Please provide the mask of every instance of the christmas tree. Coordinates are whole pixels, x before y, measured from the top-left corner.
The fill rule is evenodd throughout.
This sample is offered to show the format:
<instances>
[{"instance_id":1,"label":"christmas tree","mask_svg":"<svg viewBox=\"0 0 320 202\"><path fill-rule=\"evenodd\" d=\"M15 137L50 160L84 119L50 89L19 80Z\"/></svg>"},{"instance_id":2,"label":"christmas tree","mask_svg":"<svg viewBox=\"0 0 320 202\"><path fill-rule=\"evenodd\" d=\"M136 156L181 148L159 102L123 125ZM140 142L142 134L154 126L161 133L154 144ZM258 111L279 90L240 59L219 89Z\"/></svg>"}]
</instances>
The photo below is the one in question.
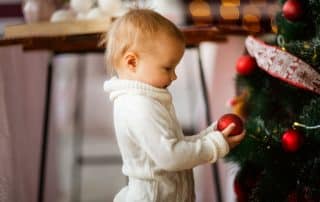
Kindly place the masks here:
<instances>
[{"instance_id":1,"label":"christmas tree","mask_svg":"<svg viewBox=\"0 0 320 202\"><path fill-rule=\"evenodd\" d=\"M320 201L320 58L320 0L280 0L281 10L276 16L277 32L274 37L260 38L249 36L245 42L247 54L242 56L236 64L237 69L236 86L238 95L233 105L235 112L245 120L246 137L243 142L228 155L227 159L237 163L240 167L234 182L235 191L239 202L248 201L267 202Z\"/></svg>"}]
</instances>

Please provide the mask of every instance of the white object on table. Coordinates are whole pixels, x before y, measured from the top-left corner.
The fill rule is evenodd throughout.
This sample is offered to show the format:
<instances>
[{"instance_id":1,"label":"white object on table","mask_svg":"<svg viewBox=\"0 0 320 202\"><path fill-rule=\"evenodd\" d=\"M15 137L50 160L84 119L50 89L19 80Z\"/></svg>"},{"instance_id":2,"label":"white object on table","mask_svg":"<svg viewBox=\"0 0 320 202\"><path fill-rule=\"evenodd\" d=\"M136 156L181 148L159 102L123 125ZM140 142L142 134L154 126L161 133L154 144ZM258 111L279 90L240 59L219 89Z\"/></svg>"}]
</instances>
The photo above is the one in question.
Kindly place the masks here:
<instances>
[{"instance_id":1,"label":"white object on table","mask_svg":"<svg viewBox=\"0 0 320 202\"><path fill-rule=\"evenodd\" d=\"M35 0L27 0L24 5L22 10L24 15L25 21L28 23L32 23L38 21L39 17L39 3Z\"/></svg>"},{"instance_id":2,"label":"white object on table","mask_svg":"<svg viewBox=\"0 0 320 202\"><path fill-rule=\"evenodd\" d=\"M75 14L72 10L68 9L62 9L55 11L51 16L50 20L51 22L55 22L66 21L75 19Z\"/></svg>"}]
</instances>

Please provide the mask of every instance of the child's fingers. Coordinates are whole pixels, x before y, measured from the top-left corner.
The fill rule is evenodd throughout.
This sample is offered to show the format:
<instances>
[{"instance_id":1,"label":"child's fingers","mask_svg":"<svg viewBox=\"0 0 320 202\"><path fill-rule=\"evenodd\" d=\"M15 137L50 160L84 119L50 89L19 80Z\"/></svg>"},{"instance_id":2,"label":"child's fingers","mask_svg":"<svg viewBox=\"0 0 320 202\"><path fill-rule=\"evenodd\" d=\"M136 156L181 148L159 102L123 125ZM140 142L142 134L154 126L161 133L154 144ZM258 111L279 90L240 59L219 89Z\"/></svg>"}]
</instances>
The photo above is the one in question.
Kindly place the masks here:
<instances>
[{"instance_id":1,"label":"child's fingers","mask_svg":"<svg viewBox=\"0 0 320 202\"><path fill-rule=\"evenodd\" d=\"M212 123L213 129L216 130L217 128L217 121L213 122L215 123Z\"/></svg>"},{"instance_id":2,"label":"child's fingers","mask_svg":"<svg viewBox=\"0 0 320 202\"><path fill-rule=\"evenodd\" d=\"M235 127L235 124L233 123L229 124L222 132L225 136L228 136L232 131Z\"/></svg>"},{"instance_id":3,"label":"child's fingers","mask_svg":"<svg viewBox=\"0 0 320 202\"><path fill-rule=\"evenodd\" d=\"M241 134L234 136L229 136L227 139L228 142L231 149L238 145L242 141L245 136L245 132L242 132Z\"/></svg>"},{"instance_id":4,"label":"child's fingers","mask_svg":"<svg viewBox=\"0 0 320 202\"><path fill-rule=\"evenodd\" d=\"M229 141L235 142L235 143L243 141L242 140L245 136L245 131L241 133L241 134L233 136L230 136L228 137Z\"/></svg>"}]
</instances>

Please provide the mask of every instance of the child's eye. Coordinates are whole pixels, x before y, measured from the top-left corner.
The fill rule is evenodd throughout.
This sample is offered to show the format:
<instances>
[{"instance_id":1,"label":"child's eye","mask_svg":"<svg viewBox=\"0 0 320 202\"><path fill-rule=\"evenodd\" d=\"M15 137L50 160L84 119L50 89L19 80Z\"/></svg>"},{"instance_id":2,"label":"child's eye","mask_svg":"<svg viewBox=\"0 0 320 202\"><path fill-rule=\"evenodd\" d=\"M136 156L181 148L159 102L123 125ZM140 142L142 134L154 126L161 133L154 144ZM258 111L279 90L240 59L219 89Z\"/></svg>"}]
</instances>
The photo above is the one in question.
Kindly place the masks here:
<instances>
[{"instance_id":1,"label":"child's eye","mask_svg":"<svg viewBox=\"0 0 320 202\"><path fill-rule=\"evenodd\" d=\"M171 71L173 69L170 67L166 67L165 70L167 71Z\"/></svg>"}]
</instances>

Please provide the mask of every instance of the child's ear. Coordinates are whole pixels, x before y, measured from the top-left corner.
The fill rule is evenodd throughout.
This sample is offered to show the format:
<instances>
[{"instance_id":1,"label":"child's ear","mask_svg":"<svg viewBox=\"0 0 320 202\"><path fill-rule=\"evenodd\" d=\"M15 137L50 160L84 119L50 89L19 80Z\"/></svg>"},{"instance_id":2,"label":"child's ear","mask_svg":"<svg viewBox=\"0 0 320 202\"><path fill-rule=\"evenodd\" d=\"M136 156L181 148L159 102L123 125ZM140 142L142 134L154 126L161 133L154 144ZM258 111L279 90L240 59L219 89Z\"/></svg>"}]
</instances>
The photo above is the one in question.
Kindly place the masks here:
<instances>
[{"instance_id":1,"label":"child's ear","mask_svg":"<svg viewBox=\"0 0 320 202\"><path fill-rule=\"evenodd\" d=\"M135 71L137 66L138 58L136 54L132 52L127 52L124 57L125 62L126 66L130 69L128 70Z\"/></svg>"}]
</instances>

